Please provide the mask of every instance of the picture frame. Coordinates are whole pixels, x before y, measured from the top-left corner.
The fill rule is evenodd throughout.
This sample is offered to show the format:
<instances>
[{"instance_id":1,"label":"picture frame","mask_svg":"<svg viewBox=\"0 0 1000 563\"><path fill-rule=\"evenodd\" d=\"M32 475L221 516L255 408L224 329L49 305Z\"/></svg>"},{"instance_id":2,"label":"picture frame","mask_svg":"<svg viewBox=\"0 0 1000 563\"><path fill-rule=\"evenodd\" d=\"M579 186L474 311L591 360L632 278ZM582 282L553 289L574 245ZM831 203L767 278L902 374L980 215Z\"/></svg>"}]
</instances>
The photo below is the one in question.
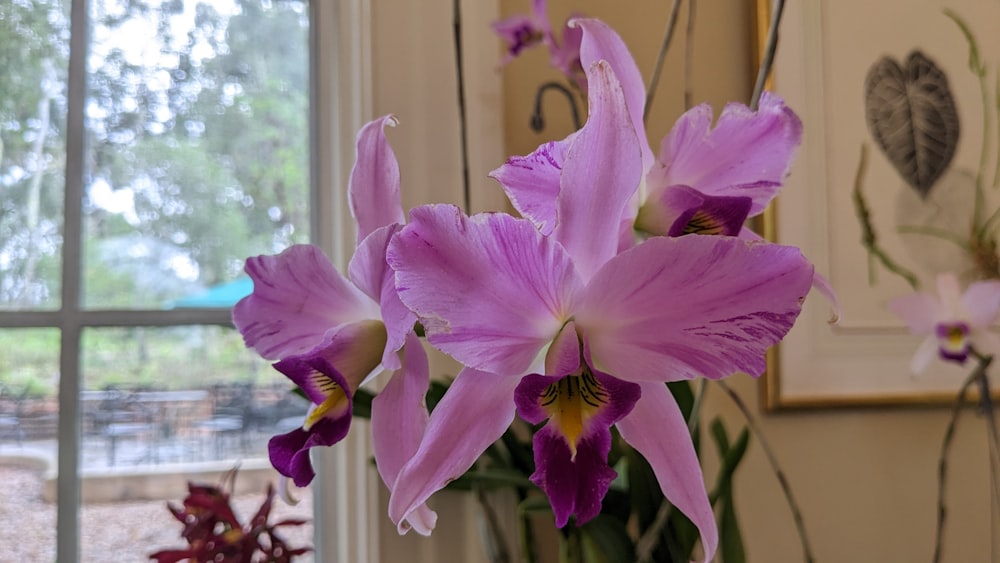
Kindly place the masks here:
<instances>
[{"instance_id":1,"label":"picture frame","mask_svg":"<svg viewBox=\"0 0 1000 563\"><path fill-rule=\"evenodd\" d=\"M960 26L943 13L946 7L963 18L978 43L980 56L989 70L987 84L993 96L1000 53L1000 37L992 32L992 22L1000 21L1000 4L970 0L930 1L887 0L878 3L842 0L786 3L782 16L777 52L768 88L779 94L804 122L803 141L783 191L759 223L766 239L800 247L836 291L841 308L839 323L830 324L831 307L818 292L812 291L794 328L769 354L767 371L762 379L761 399L765 410L840 407L952 404L973 363L962 366L935 359L922 375L914 375L910 362L921 341L886 307L890 298L914 292L907 282L870 257L862 241L865 231L857 211L854 189L859 184L879 246L918 277L922 291L934 292L937 273L964 267L951 241L911 231L910 222L962 207L954 202L966 196L948 195L944 204L913 190L874 137L866 118L866 78L873 65L885 56L905 67L906 58L917 49L933 60L947 78L961 126L957 149L933 190L946 194L963 193L950 175L966 175L981 168L981 158L988 158L991 183L998 150L996 107L986 126L979 78L970 71L969 41ZM755 0L754 40L759 54L766 39L772 4L771 0ZM990 211L1000 206L1000 189L989 189ZM866 166L858 172L863 144L866 148ZM992 139L986 151L982 150L984 135ZM874 273L874 285L869 281L869 267Z\"/></svg>"}]
</instances>

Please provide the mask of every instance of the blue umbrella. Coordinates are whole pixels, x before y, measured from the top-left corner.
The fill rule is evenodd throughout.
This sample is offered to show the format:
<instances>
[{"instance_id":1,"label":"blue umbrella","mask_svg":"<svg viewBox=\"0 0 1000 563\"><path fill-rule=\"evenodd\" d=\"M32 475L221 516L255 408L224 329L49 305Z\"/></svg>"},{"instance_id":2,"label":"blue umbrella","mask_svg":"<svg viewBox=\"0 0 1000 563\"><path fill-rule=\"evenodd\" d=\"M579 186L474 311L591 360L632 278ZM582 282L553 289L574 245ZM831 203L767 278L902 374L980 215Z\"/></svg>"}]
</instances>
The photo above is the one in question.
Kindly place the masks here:
<instances>
[{"instance_id":1,"label":"blue umbrella","mask_svg":"<svg viewBox=\"0 0 1000 563\"><path fill-rule=\"evenodd\" d=\"M231 281L212 286L192 295L178 299L168 303L168 308L229 308L235 305L238 301L252 292L253 288L253 281L248 276L242 276Z\"/></svg>"}]
</instances>

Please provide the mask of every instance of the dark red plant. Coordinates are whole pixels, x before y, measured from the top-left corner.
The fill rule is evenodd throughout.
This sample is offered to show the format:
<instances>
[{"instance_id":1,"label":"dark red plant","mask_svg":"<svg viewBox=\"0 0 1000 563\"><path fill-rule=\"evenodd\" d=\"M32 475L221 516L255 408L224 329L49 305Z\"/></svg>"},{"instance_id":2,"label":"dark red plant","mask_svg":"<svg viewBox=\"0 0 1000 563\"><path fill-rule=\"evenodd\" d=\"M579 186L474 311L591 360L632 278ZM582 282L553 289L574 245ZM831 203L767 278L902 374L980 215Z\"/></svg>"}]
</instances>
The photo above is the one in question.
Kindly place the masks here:
<instances>
[{"instance_id":1,"label":"dark red plant","mask_svg":"<svg viewBox=\"0 0 1000 563\"><path fill-rule=\"evenodd\" d=\"M304 525L308 520L288 519L275 523L268 523L275 492L269 483L265 500L246 526L240 523L230 504L230 493L223 489L228 482L230 492L237 473L235 469L227 475L219 486L188 482L189 495L183 500L183 508L168 502L167 507L176 519L184 525L181 535L189 544L186 548L161 550L149 556L158 563L172 563L180 561L203 562L254 563L290 563L294 557L313 551L310 547L291 549L276 532L278 527Z\"/></svg>"}]
</instances>

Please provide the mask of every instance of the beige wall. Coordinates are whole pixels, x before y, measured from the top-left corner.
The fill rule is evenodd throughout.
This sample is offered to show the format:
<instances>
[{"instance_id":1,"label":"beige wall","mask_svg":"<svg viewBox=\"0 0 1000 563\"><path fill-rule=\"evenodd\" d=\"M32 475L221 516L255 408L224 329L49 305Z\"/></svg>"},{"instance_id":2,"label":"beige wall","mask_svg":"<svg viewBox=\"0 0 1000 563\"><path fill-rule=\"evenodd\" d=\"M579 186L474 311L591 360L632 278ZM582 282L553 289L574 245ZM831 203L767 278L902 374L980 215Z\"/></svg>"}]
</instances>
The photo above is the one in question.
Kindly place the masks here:
<instances>
[{"instance_id":1,"label":"beige wall","mask_svg":"<svg viewBox=\"0 0 1000 563\"><path fill-rule=\"evenodd\" d=\"M753 409L797 496L817 561L829 563L904 562L931 561L935 528L937 457L949 415L948 408L841 409L772 413L759 412L759 383L745 376L730 379L731 384ZM747 101L751 88L753 0L704 0L697 2L691 86L695 103L710 102L717 108L729 100ZM950 461L945 561L963 563L989 562L989 497L985 428L980 418L967 413L960 422ZM751 562L778 563L803 561L793 523L779 487L759 444L752 444L737 479L737 505ZM504 125L507 153L526 154L542 141L563 136L570 130L562 102L555 96L545 99L550 128L541 136L527 128L536 86L559 75L547 67L547 55L540 48L511 63L504 71ZM552 1L549 5L554 22L561 22L571 9L604 19L623 35L648 81L671 2L594 0ZM648 129L654 148L683 108L683 29L675 35ZM712 386L705 406L710 417L718 412L733 429L742 423L741 415L719 388ZM530 3L526 0L501 1L503 14L525 11ZM682 9L680 25L686 24L686 13Z\"/></svg>"},{"instance_id":2,"label":"beige wall","mask_svg":"<svg viewBox=\"0 0 1000 563\"><path fill-rule=\"evenodd\" d=\"M949 414L946 409L815 410L769 414L758 411L759 384L743 376L730 381L757 416L799 500L818 562L829 563L931 561L936 505L936 457ZM457 139L449 1L373 3L373 113L397 112L402 124L389 134L399 155L408 206L431 201L458 201ZM546 53L535 49L496 74L500 45L489 38L485 25L496 13L492 2L466 2L466 33L475 35L466 63L475 85L470 95L477 112L473 118L473 184L477 190L476 209L495 209L501 204L495 184L484 176L508 154L525 154L543 141L562 137L570 131L567 111L557 96L546 97L548 128L539 136L527 128L536 86L559 76L547 66ZM751 89L751 32L754 0L703 0L697 5L691 90L696 103L706 101L717 107L730 100L745 101ZM946 562L988 562L989 509L984 430L980 421L968 414L961 422L951 458ZM779 563L803 561L789 512L759 444L753 442L736 481L737 503L751 562ZM433 539L397 536L380 509L379 561L485 561L478 551L478 512L470 503L447 495L433 500L443 519ZM624 35L645 75L649 77L671 2L642 0L549 0L553 20L560 23L571 10L603 18ZM685 39L682 28L675 37L648 128L654 147L683 109L682 49ZM741 415L716 387L711 387L706 406L708 415L721 414L732 429L741 425ZM501 0L498 10L504 15L527 10L530 0ZM708 461L710 479L715 463Z\"/></svg>"}]
</instances>

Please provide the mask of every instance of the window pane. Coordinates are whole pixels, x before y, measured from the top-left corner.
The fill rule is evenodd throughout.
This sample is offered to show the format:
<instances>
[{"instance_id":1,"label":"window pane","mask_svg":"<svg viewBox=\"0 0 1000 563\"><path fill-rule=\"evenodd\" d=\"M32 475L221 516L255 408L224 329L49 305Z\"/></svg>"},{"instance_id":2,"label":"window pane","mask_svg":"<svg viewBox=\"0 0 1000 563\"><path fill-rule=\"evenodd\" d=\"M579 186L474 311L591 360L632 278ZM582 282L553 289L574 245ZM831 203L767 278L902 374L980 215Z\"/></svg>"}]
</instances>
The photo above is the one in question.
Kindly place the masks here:
<instances>
[{"instance_id":1,"label":"window pane","mask_svg":"<svg viewBox=\"0 0 1000 563\"><path fill-rule=\"evenodd\" d=\"M180 504L187 492L188 480L217 485L227 470L240 466L234 503L241 518L248 519L264 499L268 482L277 486L277 476L267 460L266 445L270 436L280 429L289 430L301 424L309 404L290 392L292 386L282 375L244 348L240 335L231 328L203 326L163 328L105 328L85 330L82 341L83 367L81 474L82 478L81 551L84 561L100 561L109 551L120 555L121 560L141 561L153 550L184 546L180 525L166 508L166 500ZM275 499L275 514L311 520L310 491L299 491L304 502L293 507ZM294 547L311 545L311 525L288 530L284 537Z\"/></svg>"},{"instance_id":2,"label":"window pane","mask_svg":"<svg viewBox=\"0 0 1000 563\"><path fill-rule=\"evenodd\" d=\"M64 180L66 91L69 27L67 0L14 0L0 3L0 68L4 69L4 78L0 82L0 309L53 309L59 307L60 287L60 258Z\"/></svg>"},{"instance_id":3,"label":"window pane","mask_svg":"<svg viewBox=\"0 0 1000 563\"><path fill-rule=\"evenodd\" d=\"M305 1L255 0L159 0L133 1L95 0L91 2L92 25L87 116L89 170L85 206L84 304L89 308L162 308L236 281L236 288L249 291L240 279L245 256L279 251L292 243L308 241L308 22Z\"/></svg>"},{"instance_id":4,"label":"window pane","mask_svg":"<svg viewBox=\"0 0 1000 563\"><path fill-rule=\"evenodd\" d=\"M30 538L32 541L4 541L2 559L13 561L55 561L56 516L54 472L56 465L56 433L58 406L57 399L59 352L59 331L52 329L0 329L0 405L0 484L0 526L6 538Z\"/></svg>"}]
</instances>

